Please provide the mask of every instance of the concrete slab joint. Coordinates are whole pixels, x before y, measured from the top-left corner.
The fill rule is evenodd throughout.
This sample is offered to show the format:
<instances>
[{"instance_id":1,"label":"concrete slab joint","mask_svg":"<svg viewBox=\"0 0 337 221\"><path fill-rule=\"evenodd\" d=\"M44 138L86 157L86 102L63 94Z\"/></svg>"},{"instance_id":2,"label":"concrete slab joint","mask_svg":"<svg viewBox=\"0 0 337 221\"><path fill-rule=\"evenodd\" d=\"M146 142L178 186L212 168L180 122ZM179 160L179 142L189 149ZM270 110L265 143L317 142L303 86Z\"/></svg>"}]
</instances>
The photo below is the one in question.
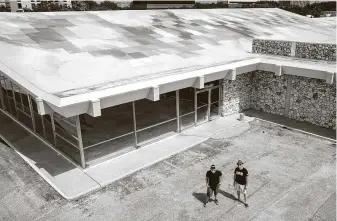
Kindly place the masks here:
<instances>
[{"instance_id":1,"label":"concrete slab joint","mask_svg":"<svg viewBox=\"0 0 337 221\"><path fill-rule=\"evenodd\" d=\"M205 80L204 81L204 76L198 76L195 81L194 86L195 88L199 89L203 89L204 88L204 84Z\"/></svg>"},{"instance_id":2,"label":"concrete slab joint","mask_svg":"<svg viewBox=\"0 0 337 221\"><path fill-rule=\"evenodd\" d=\"M148 99L152 101L158 101L160 99L159 86L152 86L149 91L148 96L147 94L147 99Z\"/></svg>"},{"instance_id":3,"label":"concrete slab joint","mask_svg":"<svg viewBox=\"0 0 337 221\"><path fill-rule=\"evenodd\" d=\"M88 114L94 117L101 116L101 110L100 99L93 99L95 100L91 100L89 106L88 110Z\"/></svg>"}]
</instances>

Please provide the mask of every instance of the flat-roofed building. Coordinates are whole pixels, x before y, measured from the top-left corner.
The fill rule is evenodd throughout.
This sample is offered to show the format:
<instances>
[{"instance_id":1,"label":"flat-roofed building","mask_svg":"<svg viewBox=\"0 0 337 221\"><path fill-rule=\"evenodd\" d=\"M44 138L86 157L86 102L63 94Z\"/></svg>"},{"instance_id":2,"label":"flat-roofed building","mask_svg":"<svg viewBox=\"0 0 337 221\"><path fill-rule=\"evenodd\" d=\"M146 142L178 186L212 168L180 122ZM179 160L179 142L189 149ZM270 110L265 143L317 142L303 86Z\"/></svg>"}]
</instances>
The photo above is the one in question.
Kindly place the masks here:
<instances>
[{"instance_id":1,"label":"flat-roofed building","mask_svg":"<svg viewBox=\"0 0 337 221\"><path fill-rule=\"evenodd\" d=\"M323 20L312 19L281 10L265 9L156 10L31 13L0 13L0 83L0 108L2 113L29 129L31 133L53 146L83 167L90 167L96 163L133 151L149 143L214 119L239 113L250 108L284 116L335 130L336 48L336 27L333 22L322 25Z\"/></svg>"}]
</instances>

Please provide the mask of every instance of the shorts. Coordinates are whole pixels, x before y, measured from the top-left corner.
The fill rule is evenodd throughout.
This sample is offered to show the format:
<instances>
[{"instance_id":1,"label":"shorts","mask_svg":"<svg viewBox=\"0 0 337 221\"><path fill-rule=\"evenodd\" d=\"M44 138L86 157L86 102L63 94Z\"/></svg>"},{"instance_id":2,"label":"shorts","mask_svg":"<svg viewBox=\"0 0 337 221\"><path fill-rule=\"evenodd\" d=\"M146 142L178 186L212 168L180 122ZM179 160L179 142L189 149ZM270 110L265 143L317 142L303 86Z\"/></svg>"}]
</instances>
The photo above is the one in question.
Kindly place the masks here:
<instances>
[{"instance_id":1,"label":"shorts","mask_svg":"<svg viewBox=\"0 0 337 221\"><path fill-rule=\"evenodd\" d=\"M214 191L215 196L216 195L217 195L219 191L219 184L217 187L211 186L207 188L207 195L208 197L212 197Z\"/></svg>"},{"instance_id":2,"label":"shorts","mask_svg":"<svg viewBox=\"0 0 337 221\"><path fill-rule=\"evenodd\" d=\"M236 191L241 193L246 194L245 185L237 184L239 183L235 182L235 189Z\"/></svg>"}]
</instances>

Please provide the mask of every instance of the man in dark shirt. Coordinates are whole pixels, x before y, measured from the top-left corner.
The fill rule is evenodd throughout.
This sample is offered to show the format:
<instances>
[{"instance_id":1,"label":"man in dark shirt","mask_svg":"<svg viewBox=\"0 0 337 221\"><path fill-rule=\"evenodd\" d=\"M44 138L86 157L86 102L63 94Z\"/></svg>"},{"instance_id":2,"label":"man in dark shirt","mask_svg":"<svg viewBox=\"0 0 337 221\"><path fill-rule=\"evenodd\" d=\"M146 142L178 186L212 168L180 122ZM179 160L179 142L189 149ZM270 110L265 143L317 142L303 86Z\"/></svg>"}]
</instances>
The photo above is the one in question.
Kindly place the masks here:
<instances>
[{"instance_id":1,"label":"man in dark shirt","mask_svg":"<svg viewBox=\"0 0 337 221\"><path fill-rule=\"evenodd\" d=\"M240 159L237 163L237 166L234 172L234 184L233 184L237 192L239 202L240 200L240 194L241 192L244 196L245 203L244 201L244 203L247 208L248 206L246 196L246 190L248 183L248 171L243 167L243 163Z\"/></svg>"},{"instance_id":2,"label":"man in dark shirt","mask_svg":"<svg viewBox=\"0 0 337 221\"><path fill-rule=\"evenodd\" d=\"M215 198L214 202L218 205L217 195L221 184L222 174L220 171L216 170L214 165L212 165L210 170L206 172L206 177L207 195L207 199L205 203L204 202L204 206L205 208L207 203L208 203L214 192Z\"/></svg>"}]
</instances>

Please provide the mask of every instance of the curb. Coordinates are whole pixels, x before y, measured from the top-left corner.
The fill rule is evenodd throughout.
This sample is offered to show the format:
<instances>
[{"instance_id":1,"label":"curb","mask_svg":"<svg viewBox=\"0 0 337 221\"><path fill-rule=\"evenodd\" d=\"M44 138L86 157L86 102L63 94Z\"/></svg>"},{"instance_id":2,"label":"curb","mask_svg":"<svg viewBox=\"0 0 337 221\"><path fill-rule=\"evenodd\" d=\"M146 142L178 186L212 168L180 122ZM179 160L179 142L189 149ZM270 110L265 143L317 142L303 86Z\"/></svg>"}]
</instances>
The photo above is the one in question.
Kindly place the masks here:
<instances>
[{"instance_id":1,"label":"curb","mask_svg":"<svg viewBox=\"0 0 337 221\"><path fill-rule=\"evenodd\" d=\"M336 143L336 140L326 137L312 133L302 130L291 127L284 125L276 123L266 120L256 117L252 117L263 122L266 122L274 125L279 126L283 128L288 129L299 132L305 134L315 137L330 141Z\"/></svg>"}]
</instances>

